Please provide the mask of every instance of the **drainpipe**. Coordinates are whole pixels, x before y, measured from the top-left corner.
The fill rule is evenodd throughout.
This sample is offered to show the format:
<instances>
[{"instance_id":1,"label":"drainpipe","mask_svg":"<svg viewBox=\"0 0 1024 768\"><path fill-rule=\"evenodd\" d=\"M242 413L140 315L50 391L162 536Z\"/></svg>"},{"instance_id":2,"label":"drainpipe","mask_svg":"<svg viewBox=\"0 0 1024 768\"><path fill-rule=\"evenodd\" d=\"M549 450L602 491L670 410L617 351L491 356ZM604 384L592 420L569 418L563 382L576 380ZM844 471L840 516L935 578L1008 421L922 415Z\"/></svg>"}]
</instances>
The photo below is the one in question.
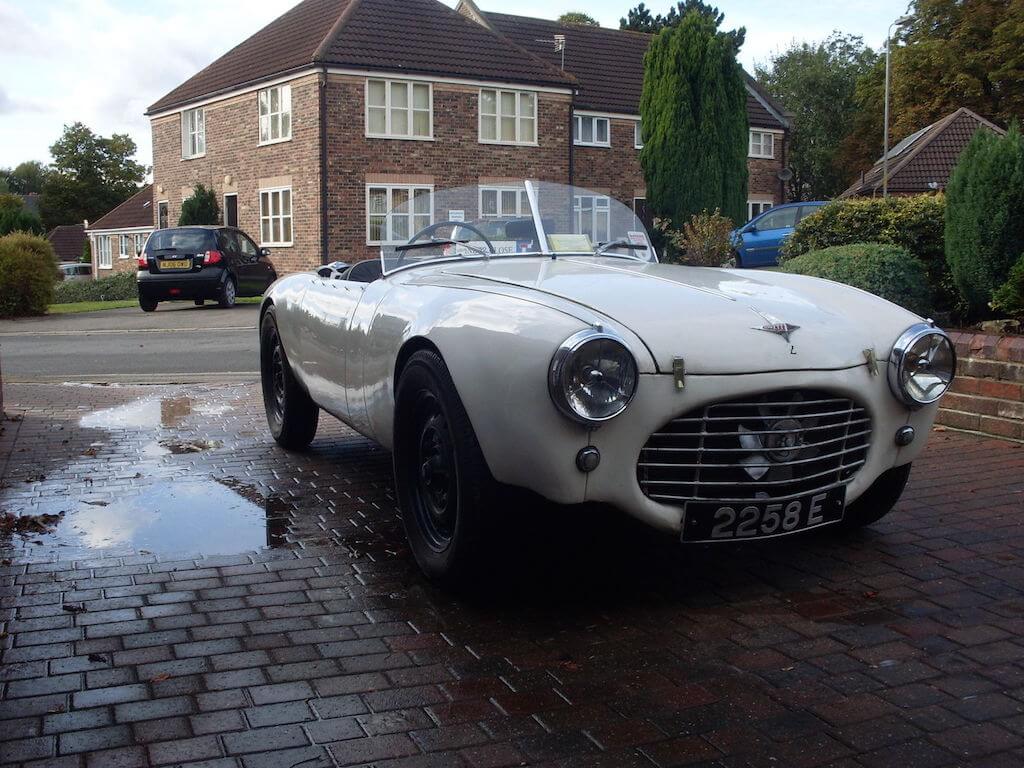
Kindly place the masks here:
<instances>
[{"instance_id":1,"label":"drainpipe","mask_svg":"<svg viewBox=\"0 0 1024 768\"><path fill-rule=\"evenodd\" d=\"M320 215L321 237L321 265L329 263L328 196L327 129L327 82L328 74L326 64L318 81L319 89L320 157Z\"/></svg>"},{"instance_id":2,"label":"drainpipe","mask_svg":"<svg viewBox=\"0 0 1024 768\"><path fill-rule=\"evenodd\" d=\"M568 124L568 185L573 187L575 170L574 165L574 142L573 138L574 132L574 120L575 100L576 90L572 89L570 99L570 106Z\"/></svg>"}]
</instances>

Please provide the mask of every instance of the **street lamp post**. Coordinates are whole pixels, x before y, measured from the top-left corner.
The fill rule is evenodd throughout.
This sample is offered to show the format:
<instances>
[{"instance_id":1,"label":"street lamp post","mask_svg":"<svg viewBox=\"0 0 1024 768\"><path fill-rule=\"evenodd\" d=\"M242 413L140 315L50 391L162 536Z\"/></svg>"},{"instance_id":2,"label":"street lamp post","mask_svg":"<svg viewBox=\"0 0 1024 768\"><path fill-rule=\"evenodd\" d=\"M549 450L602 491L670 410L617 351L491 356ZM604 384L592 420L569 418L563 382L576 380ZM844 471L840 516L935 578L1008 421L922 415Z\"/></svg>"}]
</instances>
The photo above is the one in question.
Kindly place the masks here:
<instances>
[{"instance_id":1,"label":"street lamp post","mask_svg":"<svg viewBox=\"0 0 1024 768\"><path fill-rule=\"evenodd\" d=\"M889 118L890 110L891 48L893 27L902 26L912 21L913 17L909 15L905 15L898 18L888 26L886 48L885 71L884 100L884 142L883 165L883 197L888 197L889 163Z\"/></svg>"}]
</instances>

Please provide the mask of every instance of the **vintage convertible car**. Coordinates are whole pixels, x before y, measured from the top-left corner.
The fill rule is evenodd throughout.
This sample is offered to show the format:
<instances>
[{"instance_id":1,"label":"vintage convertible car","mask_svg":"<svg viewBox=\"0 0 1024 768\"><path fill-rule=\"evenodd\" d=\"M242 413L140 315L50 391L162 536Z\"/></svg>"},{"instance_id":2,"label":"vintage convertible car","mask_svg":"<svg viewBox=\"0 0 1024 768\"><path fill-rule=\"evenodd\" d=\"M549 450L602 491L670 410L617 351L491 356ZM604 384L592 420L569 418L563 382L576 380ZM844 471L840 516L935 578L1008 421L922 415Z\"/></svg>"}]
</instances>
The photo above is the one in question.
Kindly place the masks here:
<instances>
[{"instance_id":1,"label":"vintage convertible car","mask_svg":"<svg viewBox=\"0 0 1024 768\"><path fill-rule=\"evenodd\" d=\"M399 503L411 547L421 569L431 577L457 579L480 559L505 486L525 487L556 503L606 502L687 542L722 542L781 536L829 525L862 526L882 518L898 500L956 367L954 346L934 324L866 292L829 281L780 273L660 265L645 228L628 208L598 193L554 184L527 182L503 191L502 242L490 241L483 226L494 211L481 188L410 192L389 211L384 199L370 201L369 240L386 242L380 258L281 278L266 294L261 313L261 369L267 416L274 439L289 449L302 449L313 440L321 408L392 451Z\"/></svg>"}]
</instances>

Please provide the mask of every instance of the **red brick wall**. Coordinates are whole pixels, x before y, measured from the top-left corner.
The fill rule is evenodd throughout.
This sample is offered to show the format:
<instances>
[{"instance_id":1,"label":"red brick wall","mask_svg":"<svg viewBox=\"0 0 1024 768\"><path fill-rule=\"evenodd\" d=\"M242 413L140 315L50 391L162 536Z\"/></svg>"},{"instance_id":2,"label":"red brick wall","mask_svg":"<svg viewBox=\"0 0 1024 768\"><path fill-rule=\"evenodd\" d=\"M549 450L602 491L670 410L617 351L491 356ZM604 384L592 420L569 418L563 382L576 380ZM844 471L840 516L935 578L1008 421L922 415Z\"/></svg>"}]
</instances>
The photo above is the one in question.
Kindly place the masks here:
<instances>
[{"instance_id":1,"label":"red brick wall","mask_svg":"<svg viewBox=\"0 0 1024 768\"><path fill-rule=\"evenodd\" d=\"M288 247L272 246L272 259L279 273L304 270L320 263L319 76L308 75L292 81L292 140L259 147L258 103L256 91L206 105L206 155L200 158L183 160L181 149L181 117L178 113L152 120L154 167L154 224L159 201L169 202L169 224L174 227L179 219L183 197L187 197L195 184L200 182L216 191L222 207L224 192L237 192L239 227L260 242L259 191L262 186L285 186L284 181L290 180L292 191L294 245Z\"/></svg>"},{"instance_id":2,"label":"red brick wall","mask_svg":"<svg viewBox=\"0 0 1024 768\"><path fill-rule=\"evenodd\" d=\"M1002 337L993 335L952 332L951 336L956 344L958 358L958 374L950 391L941 400L937 423L951 428L970 431L1024 442L1024 336Z\"/></svg>"},{"instance_id":3,"label":"red brick wall","mask_svg":"<svg viewBox=\"0 0 1024 768\"><path fill-rule=\"evenodd\" d=\"M435 190L477 184L490 179L531 179L568 183L568 151L570 103L569 95L538 93L538 146L514 146L479 143L478 112L479 88L441 83L433 83L433 141L421 141L368 138L365 134L365 78L331 74L327 86L328 132L328 209L331 252L328 259L345 261L378 257L379 247L366 245L366 181L433 184Z\"/></svg>"}]
</instances>

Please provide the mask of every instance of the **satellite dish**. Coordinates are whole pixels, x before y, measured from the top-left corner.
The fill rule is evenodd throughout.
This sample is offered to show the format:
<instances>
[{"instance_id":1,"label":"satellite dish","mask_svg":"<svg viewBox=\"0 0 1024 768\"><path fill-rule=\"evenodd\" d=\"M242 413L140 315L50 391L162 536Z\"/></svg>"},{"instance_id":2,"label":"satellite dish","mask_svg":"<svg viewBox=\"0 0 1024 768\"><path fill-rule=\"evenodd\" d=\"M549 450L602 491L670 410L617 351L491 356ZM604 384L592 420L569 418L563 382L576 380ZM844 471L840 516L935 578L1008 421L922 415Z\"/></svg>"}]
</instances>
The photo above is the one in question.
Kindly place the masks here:
<instances>
[{"instance_id":1,"label":"satellite dish","mask_svg":"<svg viewBox=\"0 0 1024 768\"><path fill-rule=\"evenodd\" d=\"M781 181L786 182L790 181L793 177L793 171L787 167L780 170L777 174L777 178Z\"/></svg>"}]
</instances>

